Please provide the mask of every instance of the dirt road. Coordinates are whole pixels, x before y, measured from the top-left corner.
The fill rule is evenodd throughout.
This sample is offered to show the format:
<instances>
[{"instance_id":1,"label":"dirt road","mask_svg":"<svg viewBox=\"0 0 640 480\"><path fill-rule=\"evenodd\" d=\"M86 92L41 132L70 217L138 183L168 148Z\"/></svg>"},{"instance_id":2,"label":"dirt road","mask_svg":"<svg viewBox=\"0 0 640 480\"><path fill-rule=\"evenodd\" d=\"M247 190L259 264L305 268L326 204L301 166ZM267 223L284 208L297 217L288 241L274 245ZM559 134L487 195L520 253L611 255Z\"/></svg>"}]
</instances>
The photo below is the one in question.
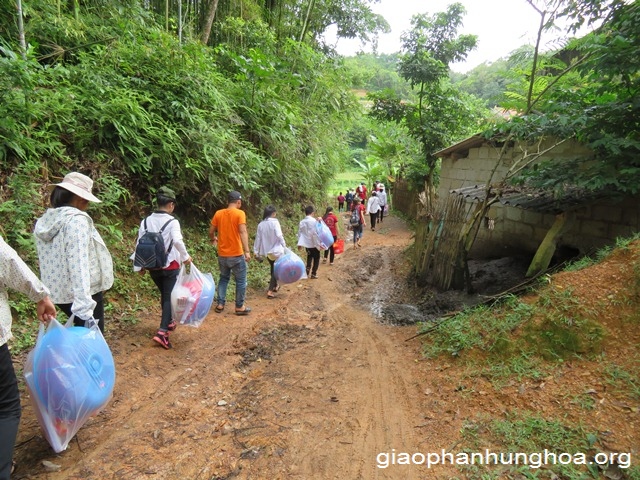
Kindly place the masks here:
<instances>
[{"instance_id":1,"label":"dirt road","mask_svg":"<svg viewBox=\"0 0 640 480\"><path fill-rule=\"evenodd\" d=\"M167 352L150 341L157 320L148 317L124 333L107 334L116 361L117 379L113 399L103 412L88 421L63 453L55 455L40 432L31 407L26 397L16 458L18 463L15 478L68 479L387 479L436 478L436 473L414 465L392 465L380 469L387 457L390 463L400 452L419 452L450 447L456 440L457 428L447 420L456 414L448 409L436 386L430 386L427 364L421 360L418 341L404 341L415 333L415 327L385 326L374 313L389 303L400 303L408 294L406 276L408 265L402 254L412 239L403 222L390 216L375 232L366 231L361 249L354 250L350 244L334 265L320 264L319 279L283 286L276 299L268 300L263 292L252 292L247 300L254 310L250 316L240 318L228 310L221 314L211 313L200 328L179 327L172 339L175 348Z\"/></svg>"}]
</instances>

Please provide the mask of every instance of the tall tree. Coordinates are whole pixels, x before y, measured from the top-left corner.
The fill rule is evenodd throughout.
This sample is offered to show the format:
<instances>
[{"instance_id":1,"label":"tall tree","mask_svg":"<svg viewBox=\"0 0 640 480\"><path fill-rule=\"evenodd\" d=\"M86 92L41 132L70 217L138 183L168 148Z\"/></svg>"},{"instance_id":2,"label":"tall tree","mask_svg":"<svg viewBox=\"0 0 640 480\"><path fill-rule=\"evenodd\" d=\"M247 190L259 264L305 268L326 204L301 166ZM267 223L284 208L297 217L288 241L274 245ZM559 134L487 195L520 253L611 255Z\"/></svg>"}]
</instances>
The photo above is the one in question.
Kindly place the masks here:
<instances>
[{"instance_id":1,"label":"tall tree","mask_svg":"<svg viewBox=\"0 0 640 480\"><path fill-rule=\"evenodd\" d=\"M640 75L636 59L640 53L640 4L616 0L549 0L537 2L528 0L541 19L534 54L528 70L523 75L520 91L510 91L510 106L522 113L488 131L485 136L504 141L498 162L515 139L530 148L523 148L521 153L510 160L510 168L502 178L493 179L493 172L486 184L485 196L462 233L460 251L457 263L459 272L466 268L467 254L471 249L482 220L491 205L500 200L504 186L512 182L525 183L557 195L568 187L599 191L633 193L640 191ZM558 19L569 19L571 23L568 32L573 33L586 23L603 22L594 32L569 43L560 51L542 54L539 41L543 32L557 27ZM560 167L554 160L539 162L540 157L570 139L577 139L592 149L594 155L563 162ZM533 275L547 266L556 245L551 241L548 249L541 248L527 275ZM552 140L544 150L539 147L546 138Z\"/></svg>"},{"instance_id":2,"label":"tall tree","mask_svg":"<svg viewBox=\"0 0 640 480\"><path fill-rule=\"evenodd\" d=\"M459 3L454 3L448 7L447 11L430 16L425 14L415 15L412 19L412 29L402 35L402 53L398 69L399 73L417 91L418 103L406 102L388 92L370 95L374 103L371 113L376 118L395 121L406 125L410 133L421 145L423 158L426 167L425 178L425 189L432 205L435 192L435 172L438 159L432 154L442 148L461 135L469 133L468 127L472 125L477 127L478 111L465 101L468 97L463 95L448 82L449 64L465 59L469 51L475 47L477 39L475 35L458 35L457 31L461 26L465 8Z\"/></svg>"},{"instance_id":3,"label":"tall tree","mask_svg":"<svg viewBox=\"0 0 640 480\"><path fill-rule=\"evenodd\" d=\"M202 43L206 45L209 41L214 20L216 15L218 4L218 0L210 0L205 18L205 21L201 32L200 39Z\"/></svg>"}]
</instances>

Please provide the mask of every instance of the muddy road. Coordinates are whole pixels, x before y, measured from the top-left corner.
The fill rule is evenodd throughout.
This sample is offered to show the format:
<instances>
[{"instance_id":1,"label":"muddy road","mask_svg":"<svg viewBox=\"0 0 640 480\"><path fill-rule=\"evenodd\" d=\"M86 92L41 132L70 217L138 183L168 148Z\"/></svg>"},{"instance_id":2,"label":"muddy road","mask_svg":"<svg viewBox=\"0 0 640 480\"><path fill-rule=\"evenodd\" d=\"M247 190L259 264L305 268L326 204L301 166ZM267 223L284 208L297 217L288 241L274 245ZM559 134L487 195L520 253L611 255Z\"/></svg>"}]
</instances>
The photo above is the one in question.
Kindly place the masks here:
<instances>
[{"instance_id":1,"label":"muddy road","mask_svg":"<svg viewBox=\"0 0 640 480\"><path fill-rule=\"evenodd\" d=\"M126 331L106 332L116 363L117 378L113 399L102 412L88 421L63 453L56 455L42 437L28 398L23 398L24 409L16 454L17 466L14 478L107 480L112 479L390 479L435 478L452 473L411 465L383 465L397 452L424 452L450 448L458 438L457 410L447 403L447 389L441 388L444 376L421 358L419 340L404 341L415 334L415 326L390 326L386 318L398 324L398 316L417 314L411 307L411 289L406 279L409 266L403 253L411 241L411 233L401 220L390 217L373 232L366 230L361 250L349 244L333 265L321 264L318 278L283 286L275 299L267 299L264 291L251 291L246 302L254 309L250 317L235 316L230 308L218 315L212 311L199 329L180 326L172 337L173 349L166 352L151 341L157 318L151 314Z\"/></svg>"}]
</instances>

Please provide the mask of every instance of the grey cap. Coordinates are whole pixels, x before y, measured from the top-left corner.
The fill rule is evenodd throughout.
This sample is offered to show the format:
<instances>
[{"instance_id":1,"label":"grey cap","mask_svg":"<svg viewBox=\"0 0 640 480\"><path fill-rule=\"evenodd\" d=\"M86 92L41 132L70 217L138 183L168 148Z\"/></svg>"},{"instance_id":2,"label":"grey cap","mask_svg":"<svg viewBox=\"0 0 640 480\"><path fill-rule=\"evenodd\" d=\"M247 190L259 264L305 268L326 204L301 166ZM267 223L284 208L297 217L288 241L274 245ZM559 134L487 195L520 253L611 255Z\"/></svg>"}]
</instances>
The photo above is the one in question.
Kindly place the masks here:
<instances>
[{"instance_id":1,"label":"grey cap","mask_svg":"<svg viewBox=\"0 0 640 480\"><path fill-rule=\"evenodd\" d=\"M231 204L231 202L235 202L239 200L242 200L242 196L241 196L240 192L236 191L230 191L228 195L228 200Z\"/></svg>"}]
</instances>

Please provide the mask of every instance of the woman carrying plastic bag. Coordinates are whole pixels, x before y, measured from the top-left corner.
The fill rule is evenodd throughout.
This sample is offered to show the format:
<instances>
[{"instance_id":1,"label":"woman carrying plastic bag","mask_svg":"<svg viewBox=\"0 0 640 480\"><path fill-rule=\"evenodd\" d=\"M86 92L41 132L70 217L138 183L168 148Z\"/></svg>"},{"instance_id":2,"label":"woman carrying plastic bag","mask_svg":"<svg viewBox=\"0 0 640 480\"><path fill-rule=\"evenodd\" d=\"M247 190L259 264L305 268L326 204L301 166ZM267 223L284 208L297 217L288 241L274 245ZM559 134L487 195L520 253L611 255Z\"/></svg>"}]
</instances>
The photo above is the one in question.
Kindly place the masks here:
<instances>
[{"instance_id":1,"label":"woman carrying plastic bag","mask_svg":"<svg viewBox=\"0 0 640 480\"><path fill-rule=\"evenodd\" d=\"M270 265L270 280L267 293L267 298L271 299L275 298L275 293L280 289L275 273L274 267L276 260L283 255L286 247L286 242L283 235L279 221L276 217L276 209L274 205L269 205L264 209L263 220L259 223L254 244L254 253L257 261L262 261L262 258L266 256Z\"/></svg>"},{"instance_id":2,"label":"woman carrying plastic bag","mask_svg":"<svg viewBox=\"0 0 640 480\"><path fill-rule=\"evenodd\" d=\"M115 382L115 366L112 354L95 320L91 319L87 321L88 327L73 326L73 315L63 327L56 319L50 321L47 327L41 325L35 348L28 354L24 368L24 373L26 384L34 410L45 437L55 452L59 453L67 448L70 441L89 418L104 408L111 399Z\"/></svg>"},{"instance_id":3,"label":"woman carrying plastic bag","mask_svg":"<svg viewBox=\"0 0 640 480\"><path fill-rule=\"evenodd\" d=\"M327 250L333 245L334 241L334 237L330 229L322 218L317 222L316 226L318 242L317 248L320 250Z\"/></svg>"},{"instance_id":4,"label":"woman carrying plastic bag","mask_svg":"<svg viewBox=\"0 0 640 480\"><path fill-rule=\"evenodd\" d=\"M191 262L188 274L185 265L181 266L176 283L171 293L171 299L172 317L177 320L181 324L193 327L198 327L201 325L208 314L212 305L215 293L215 283L211 273L203 273L199 271L195 265Z\"/></svg>"}]
</instances>

